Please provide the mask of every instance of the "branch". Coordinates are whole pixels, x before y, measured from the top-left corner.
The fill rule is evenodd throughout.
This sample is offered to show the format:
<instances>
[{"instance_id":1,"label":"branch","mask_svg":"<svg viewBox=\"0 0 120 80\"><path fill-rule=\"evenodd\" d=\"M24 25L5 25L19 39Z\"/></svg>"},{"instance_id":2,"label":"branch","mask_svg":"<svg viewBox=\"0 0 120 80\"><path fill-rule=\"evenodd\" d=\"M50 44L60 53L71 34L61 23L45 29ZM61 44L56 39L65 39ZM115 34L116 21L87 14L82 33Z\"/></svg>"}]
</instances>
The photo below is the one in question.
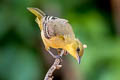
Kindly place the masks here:
<instances>
[{"instance_id":1,"label":"branch","mask_svg":"<svg viewBox=\"0 0 120 80\"><path fill-rule=\"evenodd\" d=\"M45 78L43 79L46 80L53 80L53 76L52 76L54 71L61 68L63 66L59 64L62 62L61 58L56 58L53 64L50 68L46 74Z\"/></svg>"}]
</instances>

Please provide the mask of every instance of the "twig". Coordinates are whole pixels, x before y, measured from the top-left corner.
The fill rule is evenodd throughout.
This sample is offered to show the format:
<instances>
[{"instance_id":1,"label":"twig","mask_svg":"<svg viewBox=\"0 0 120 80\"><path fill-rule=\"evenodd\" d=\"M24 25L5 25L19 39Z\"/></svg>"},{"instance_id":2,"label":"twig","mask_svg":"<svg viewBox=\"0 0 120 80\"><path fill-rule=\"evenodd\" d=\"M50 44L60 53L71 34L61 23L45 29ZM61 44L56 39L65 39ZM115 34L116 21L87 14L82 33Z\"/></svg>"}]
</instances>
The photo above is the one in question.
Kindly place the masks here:
<instances>
[{"instance_id":1,"label":"twig","mask_svg":"<svg viewBox=\"0 0 120 80\"><path fill-rule=\"evenodd\" d=\"M55 59L55 60L53 64L49 70L48 71L44 79L45 80L53 80L53 75L52 77L53 72L57 69L59 69L63 66L58 64L62 63L61 62L61 60L62 59L59 58Z\"/></svg>"},{"instance_id":2,"label":"twig","mask_svg":"<svg viewBox=\"0 0 120 80\"><path fill-rule=\"evenodd\" d=\"M53 78L53 72L56 70L61 68L63 66L59 64L63 61L62 60L61 58L56 58L53 64L50 68L46 74L46 75L44 79L45 80L53 80L54 76ZM64 52L65 51L62 51L60 56L62 57L62 56Z\"/></svg>"}]
</instances>

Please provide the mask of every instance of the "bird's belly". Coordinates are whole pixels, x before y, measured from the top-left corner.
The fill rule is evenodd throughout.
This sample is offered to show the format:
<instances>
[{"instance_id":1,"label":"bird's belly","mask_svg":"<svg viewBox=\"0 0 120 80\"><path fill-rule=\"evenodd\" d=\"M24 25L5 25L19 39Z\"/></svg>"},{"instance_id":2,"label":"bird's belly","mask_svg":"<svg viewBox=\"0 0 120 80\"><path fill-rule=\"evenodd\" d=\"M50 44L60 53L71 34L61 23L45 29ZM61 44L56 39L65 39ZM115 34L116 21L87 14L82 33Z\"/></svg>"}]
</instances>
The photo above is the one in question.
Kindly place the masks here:
<instances>
[{"instance_id":1,"label":"bird's belly","mask_svg":"<svg viewBox=\"0 0 120 80\"><path fill-rule=\"evenodd\" d=\"M50 39L46 39L46 41L50 47L55 48L63 48L65 46L65 42L61 39L57 37L53 37Z\"/></svg>"}]
</instances>

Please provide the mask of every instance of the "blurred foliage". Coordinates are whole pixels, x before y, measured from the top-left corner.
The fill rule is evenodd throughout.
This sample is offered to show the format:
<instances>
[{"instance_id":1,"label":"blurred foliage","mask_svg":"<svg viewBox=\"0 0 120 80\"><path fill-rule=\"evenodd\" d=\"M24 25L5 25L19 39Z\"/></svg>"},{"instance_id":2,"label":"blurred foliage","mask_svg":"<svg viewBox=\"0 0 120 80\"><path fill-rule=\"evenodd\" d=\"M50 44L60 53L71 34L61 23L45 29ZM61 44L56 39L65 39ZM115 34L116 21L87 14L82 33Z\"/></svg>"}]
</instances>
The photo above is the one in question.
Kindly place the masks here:
<instances>
[{"instance_id":1,"label":"blurred foliage","mask_svg":"<svg viewBox=\"0 0 120 80\"><path fill-rule=\"evenodd\" d=\"M35 7L39 8L43 10L50 15L52 15L68 19L72 26L76 35L76 37L80 39L82 43L84 43L88 45L88 47L85 51L81 64L79 66L77 63L73 58L69 57L69 61L70 60L73 67L77 74L78 80L79 80L82 76L83 80L119 80L120 78L119 73L120 75L120 40L119 36L116 36L115 26L113 24L112 14L110 6L110 1L108 0L76 0L72 1L68 0L35 0L0 0L0 80L42 80L45 74L44 61L43 56L41 52L41 47L40 40L41 42L40 31L38 25L36 24L34 20L36 18L32 14L28 12L26 8L29 7Z\"/></svg>"}]
</instances>

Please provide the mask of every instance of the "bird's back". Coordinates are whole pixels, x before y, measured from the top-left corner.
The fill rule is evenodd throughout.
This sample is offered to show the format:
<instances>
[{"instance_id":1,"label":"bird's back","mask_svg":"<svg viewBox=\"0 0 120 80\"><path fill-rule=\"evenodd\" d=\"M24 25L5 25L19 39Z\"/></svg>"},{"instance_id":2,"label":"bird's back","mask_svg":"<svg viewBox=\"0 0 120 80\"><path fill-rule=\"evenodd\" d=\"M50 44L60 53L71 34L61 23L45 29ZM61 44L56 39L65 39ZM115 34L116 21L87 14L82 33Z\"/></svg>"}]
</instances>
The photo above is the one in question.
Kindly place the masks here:
<instances>
[{"instance_id":1,"label":"bird's back","mask_svg":"<svg viewBox=\"0 0 120 80\"><path fill-rule=\"evenodd\" d=\"M43 27L44 27L44 32L46 32L47 35L50 36L51 38L55 36L66 36L71 38L75 38L75 36L71 26L68 22L67 20L64 19L60 19L61 18L52 19L48 21L46 23L43 22L44 24L43 24ZM45 24L45 25L44 25ZM47 28L47 29L46 29Z\"/></svg>"},{"instance_id":2,"label":"bird's back","mask_svg":"<svg viewBox=\"0 0 120 80\"><path fill-rule=\"evenodd\" d=\"M67 20L63 19L58 20L60 19L56 20L55 27L54 26L55 32L57 35L70 36L72 38L76 37L75 36L72 29L71 25L69 24Z\"/></svg>"}]
</instances>

